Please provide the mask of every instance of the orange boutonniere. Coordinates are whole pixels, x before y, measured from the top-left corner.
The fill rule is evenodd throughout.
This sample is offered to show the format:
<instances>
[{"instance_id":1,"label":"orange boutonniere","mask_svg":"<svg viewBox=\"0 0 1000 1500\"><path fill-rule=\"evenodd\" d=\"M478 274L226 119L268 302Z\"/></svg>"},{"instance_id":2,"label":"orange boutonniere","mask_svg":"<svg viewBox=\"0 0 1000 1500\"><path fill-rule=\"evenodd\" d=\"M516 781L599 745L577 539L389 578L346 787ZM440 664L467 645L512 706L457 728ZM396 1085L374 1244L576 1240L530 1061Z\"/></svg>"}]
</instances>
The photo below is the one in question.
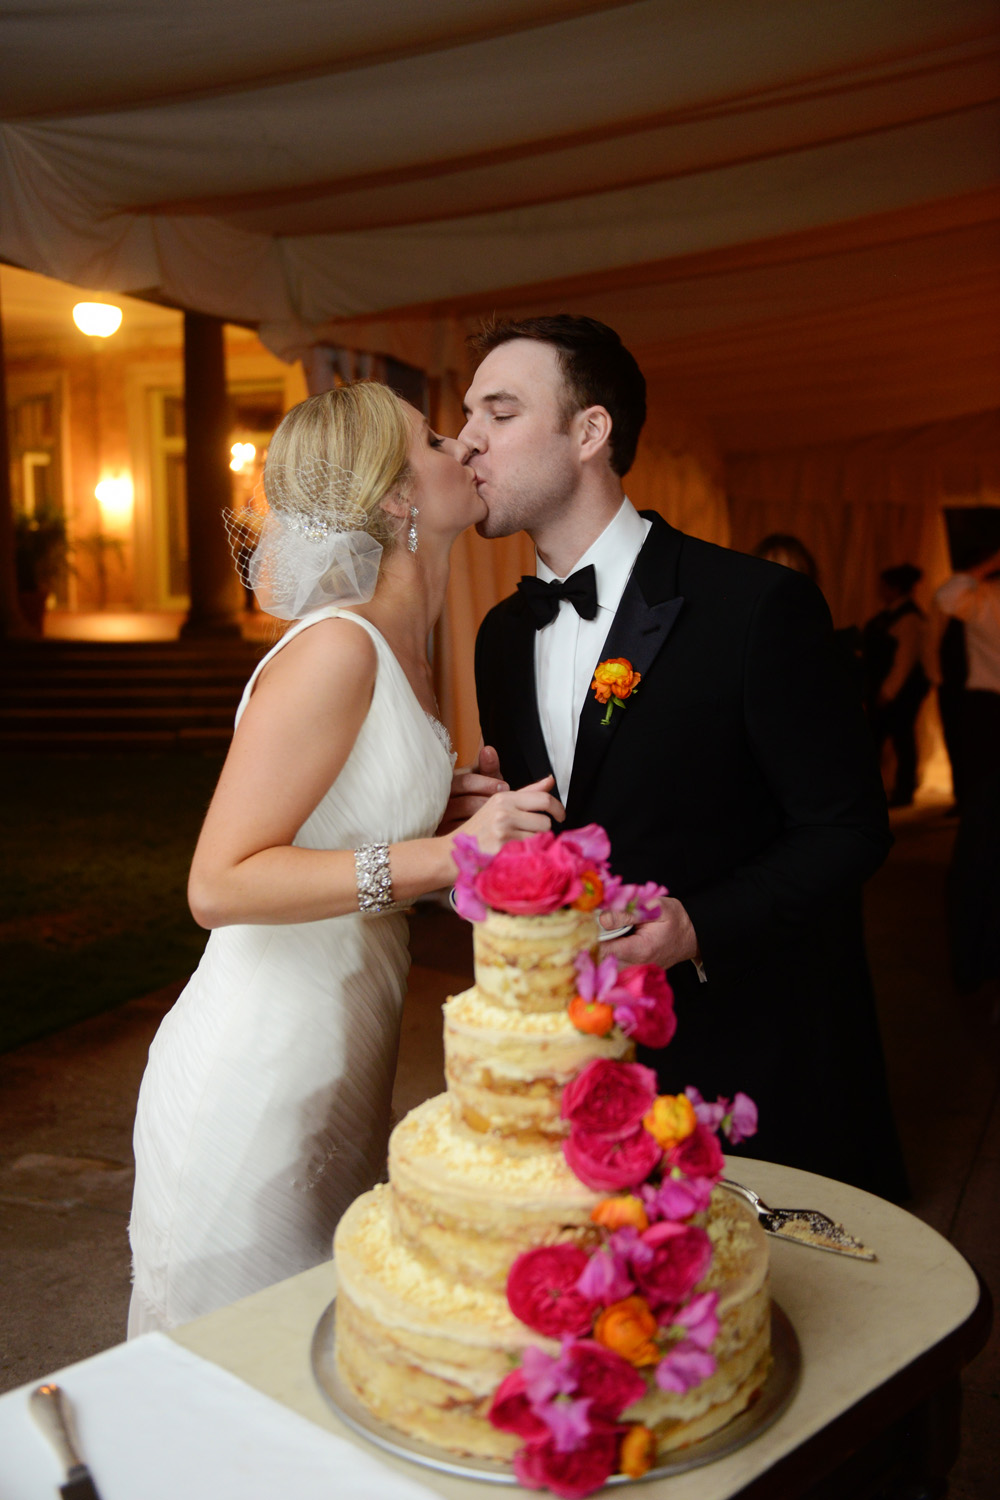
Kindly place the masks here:
<instances>
[{"instance_id":1,"label":"orange boutonniere","mask_svg":"<svg viewBox=\"0 0 1000 1500\"><path fill-rule=\"evenodd\" d=\"M635 672L630 662L623 658L610 658L598 664L591 687L599 704L608 705L601 725L608 725L614 707L624 708L626 701L636 689L641 679L641 674Z\"/></svg>"}]
</instances>

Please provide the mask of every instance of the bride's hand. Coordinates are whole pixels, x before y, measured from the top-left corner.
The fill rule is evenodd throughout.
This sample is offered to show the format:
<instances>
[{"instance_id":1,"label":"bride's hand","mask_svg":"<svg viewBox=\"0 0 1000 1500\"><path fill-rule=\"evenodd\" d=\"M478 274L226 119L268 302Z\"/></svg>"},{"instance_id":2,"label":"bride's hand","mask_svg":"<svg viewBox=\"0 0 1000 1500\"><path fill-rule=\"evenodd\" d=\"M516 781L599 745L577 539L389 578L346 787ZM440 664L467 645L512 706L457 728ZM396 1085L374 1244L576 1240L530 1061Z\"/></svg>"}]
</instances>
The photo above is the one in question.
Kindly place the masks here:
<instances>
[{"instance_id":1,"label":"bride's hand","mask_svg":"<svg viewBox=\"0 0 1000 1500\"><path fill-rule=\"evenodd\" d=\"M551 793L555 779L551 776L516 790L493 794L474 815L454 832L474 836L482 850L495 854L503 844L514 838L522 839L549 829L553 819L562 822L565 817L565 808Z\"/></svg>"}]
</instances>

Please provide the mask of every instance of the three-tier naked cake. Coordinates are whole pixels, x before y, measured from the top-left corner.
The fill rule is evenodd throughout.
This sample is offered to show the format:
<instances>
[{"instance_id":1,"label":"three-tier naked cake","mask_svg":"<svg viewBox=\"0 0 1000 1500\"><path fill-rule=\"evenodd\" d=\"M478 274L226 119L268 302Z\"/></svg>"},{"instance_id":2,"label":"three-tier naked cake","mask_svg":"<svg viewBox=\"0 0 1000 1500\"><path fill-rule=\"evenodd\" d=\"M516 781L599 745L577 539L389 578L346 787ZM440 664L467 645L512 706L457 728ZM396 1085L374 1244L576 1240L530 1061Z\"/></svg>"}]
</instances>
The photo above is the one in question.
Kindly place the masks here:
<instances>
[{"instance_id":1,"label":"three-tier naked cake","mask_svg":"<svg viewBox=\"0 0 1000 1500\"><path fill-rule=\"evenodd\" d=\"M656 909L657 888L623 887L607 869L608 844L601 830L594 828L507 845L494 859L464 844L457 901L475 923L475 986L446 1001L444 1033L448 1092L410 1111L390 1138L389 1182L356 1200L340 1222L334 1244L338 1275L336 1359L340 1376L377 1420L453 1454L512 1461L523 1484L584 1495L618 1470L638 1477L663 1454L713 1433L752 1401L768 1373L770 1341L767 1245L753 1214L717 1184L723 1166L716 1127L739 1139L754 1129L756 1111L744 1096L707 1105L696 1092L658 1097L654 1073L633 1061L635 1041L661 1046L674 1032L672 997L661 970L600 959L596 910L601 904L642 917Z\"/></svg>"}]
</instances>

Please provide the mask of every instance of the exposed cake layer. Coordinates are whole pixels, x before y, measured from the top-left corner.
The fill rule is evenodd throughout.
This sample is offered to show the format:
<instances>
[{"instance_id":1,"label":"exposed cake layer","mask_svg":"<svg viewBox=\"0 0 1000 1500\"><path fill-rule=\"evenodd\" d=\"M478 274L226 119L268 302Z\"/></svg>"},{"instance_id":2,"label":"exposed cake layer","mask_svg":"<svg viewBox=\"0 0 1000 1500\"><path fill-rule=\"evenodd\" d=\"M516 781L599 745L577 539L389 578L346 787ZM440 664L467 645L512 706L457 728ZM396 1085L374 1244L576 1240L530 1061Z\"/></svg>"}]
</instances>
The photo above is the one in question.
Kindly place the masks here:
<instances>
[{"instance_id":1,"label":"exposed cake layer","mask_svg":"<svg viewBox=\"0 0 1000 1500\"><path fill-rule=\"evenodd\" d=\"M563 1137L569 1132L560 1115L562 1089L594 1059L632 1060L634 1045L617 1027L606 1037L586 1036L571 1023L564 1005L554 1011L529 1012L498 1003L476 986L449 999L444 1008L444 1042L447 1082L457 1113L472 1130L506 1137L529 1145Z\"/></svg>"},{"instance_id":2,"label":"exposed cake layer","mask_svg":"<svg viewBox=\"0 0 1000 1500\"><path fill-rule=\"evenodd\" d=\"M488 1286L503 1294L509 1267L516 1256L530 1247L570 1240L586 1244L597 1240L589 1212L603 1195L590 1190L568 1169L558 1145L543 1145L532 1152L513 1152L507 1141L469 1131L454 1116L449 1095L439 1095L410 1112L392 1133L389 1151L389 1174L393 1192L393 1215L400 1242L415 1257L470 1286Z\"/></svg>"},{"instance_id":3,"label":"exposed cake layer","mask_svg":"<svg viewBox=\"0 0 1000 1500\"><path fill-rule=\"evenodd\" d=\"M576 992L575 958L582 950L597 950L599 926L595 914L566 909L539 916L512 916L492 910L484 921L474 924L475 979L479 989L500 1005L533 1012L556 1011L566 1007Z\"/></svg>"},{"instance_id":4,"label":"exposed cake layer","mask_svg":"<svg viewBox=\"0 0 1000 1500\"><path fill-rule=\"evenodd\" d=\"M486 1417L492 1392L529 1342L556 1354L559 1346L531 1332L511 1314L504 1293L465 1284L412 1256L393 1231L390 1189L378 1188L355 1202L339 1223L335 1244L339 1281L337 1309L337 1362L342 1376L375 1415L390 1425L453 1452L509 1460L518 1442L493 1428ZM694 1391L683 1394L652 1391L624 1415L624 1420L642 1420L656 1429L664 1450L706 1436L746 1405L767 1374L766 1243L762 1248L752 1230L760 1232L753 1220L744 1239L727 1210L721 1231L713 1226L721 1211L715 1194L708 1231L725 1247L732 1271L720 1302L721 1330L713 1350L719 1363L716 1373Z\"/></svg>"}]
</instances>

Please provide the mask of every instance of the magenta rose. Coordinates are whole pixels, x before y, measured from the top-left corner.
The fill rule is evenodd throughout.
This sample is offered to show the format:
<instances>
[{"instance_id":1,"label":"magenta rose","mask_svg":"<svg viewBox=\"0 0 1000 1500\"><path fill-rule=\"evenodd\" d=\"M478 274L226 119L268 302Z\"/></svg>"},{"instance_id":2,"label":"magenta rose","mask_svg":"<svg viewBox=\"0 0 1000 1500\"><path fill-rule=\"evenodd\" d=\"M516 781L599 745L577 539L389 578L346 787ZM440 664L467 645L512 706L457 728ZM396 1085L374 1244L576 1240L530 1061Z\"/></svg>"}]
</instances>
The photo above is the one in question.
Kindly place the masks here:
<instances>
[{"instance_id":1,"label":"magenta rose","mask_svg":"<svg viewBox=\"0 0 1000 1500\"><path fill-rule=\"evenodd\" d=\"M596 1134L622 1138L632 1134L652 1107L657 1093L657 1080L654 1071L642 1065L599 1059L589 1064L562 1092L561 1116L575 1126Z\"/></svg>"},{"instance_id":2,"label":"magenta rose","mask_svg":"<svg viewBox=\"0 0 1000 1500\"><path fill-rule=\"evenodd\" d=\"M615 1019L624 1031L642 1045L650 1047L665 1047L673 1038L677 1025L673 1002L673 992L662 968L652 964L626 966L620 973L617 982L617 992L625 991L628 998L616 999Z\"/></svg>"},{"instance_id":3,"label":"magenta rose","mask_svg":"<svg viewBox=\"0 0 1000 1500\"><path fill-rule=\"evenodd\" d=\"M562 848L549 831L522 841L514 840L504 845L488 866L475 879L475 891L489 907L512 914L537 915L549 913L570 905L583 893L583 884L578 873L579 864L573 850Z\"/></svg>"},{"instance_id":4,"label":"magenta rose","mask_svg":"<svg viewBox=\"0 0 1000 1500\"><path fill-rule=\"evenodd\" d=\"M711 1242L705 1230L697 1226L680 1224L673 1221L662 1221L648 1228L641 1236L642 1241L655 1252L649 1265L633 1265L633 1273L641 1291L655 1313L666 1308L675 1308L686 1299L709 1269L712 1256Z\"/></svg>"},{"instance_id":5,"label":"magenta rose","mask_svg":"<svg viewBox=\"0 0 1000 1500\"><path fill-rule=\"evenodd\" d=\"M666 1159L667 1169L677 1168L684 1176L708 1178L717 1181L722 1175L724 1168L723 1155L715 1133L699 1122L692 1133L668 1152Z\"/></svg>"},{"instance_id":6,"label":"magenta rose","mask_svg":"<svg viewBox=\"0 0 1000 1500\"><path fill-rule=\"evenodd\" d=\"M639 1371L620 1355L592 1340L578 1340L571 1346L570 1355L579 1394L590 1398L590 1412L592 1419L603 1417L616 1420L625 1409L645 1394L646 1384Z\"/></svg>"},{"instance_id":7,"label":"magenta rose","mask_svg":"<svg viewBox=\"0 0 1000 1500\"><path fill-rule=\"evenodd\" d=\"M661 1148L650 1133L641 1126L632 1135L621 1138L575 1129L563 1144L564 1157L572 1172L588 1187L599 1192L616 1192L635 1187L646 1180L657 1166L662 1156Z\"/></svg>"},{"instance_id":8,"label":"magenta rose","mask_svg":"<svg viewBox=\"0 0 1000 1500\"><path fill-rule=\"evenodd\" d=\"M506 1376L497 1388L493 1396L488 1413L489 1419L493 1426L527 1440L546 1440L550 1433L545 1422L534 1411L526 1392L524 1371L519 1367Z\"/></svg>"},{"instance_id":9,"label":"magenta rose","mask_svg":"<svg viewBox=\"0 0 1000 1500\"><path fill-rule=\"evenodd\" d=\"M514 1470L519 1483L529 1489L547 1488L564 1500L581 1500L601 1487L616 1469L619 1441L617 1431L593 1431L585 1444L569 1452L560 1452L553 1441L530 1443L514 1456Z\"/></svg>"},{"instance_id":10,"label":"magenta rose","mask_svg":"<svg viewBox=\"0 0 1000 1500\"><path fill-rule=\"evenodd\" d=\"M507 1297L511 1310L523 1323L546 1336L556 1338L590 1332L598 1304L579 1293L577 1283L588 1262L587 1253L578 1246L564 1244L547 1247L540 1247L524 1252L515 1259L508 1274Z\"/></svg>"}]
</instances>

